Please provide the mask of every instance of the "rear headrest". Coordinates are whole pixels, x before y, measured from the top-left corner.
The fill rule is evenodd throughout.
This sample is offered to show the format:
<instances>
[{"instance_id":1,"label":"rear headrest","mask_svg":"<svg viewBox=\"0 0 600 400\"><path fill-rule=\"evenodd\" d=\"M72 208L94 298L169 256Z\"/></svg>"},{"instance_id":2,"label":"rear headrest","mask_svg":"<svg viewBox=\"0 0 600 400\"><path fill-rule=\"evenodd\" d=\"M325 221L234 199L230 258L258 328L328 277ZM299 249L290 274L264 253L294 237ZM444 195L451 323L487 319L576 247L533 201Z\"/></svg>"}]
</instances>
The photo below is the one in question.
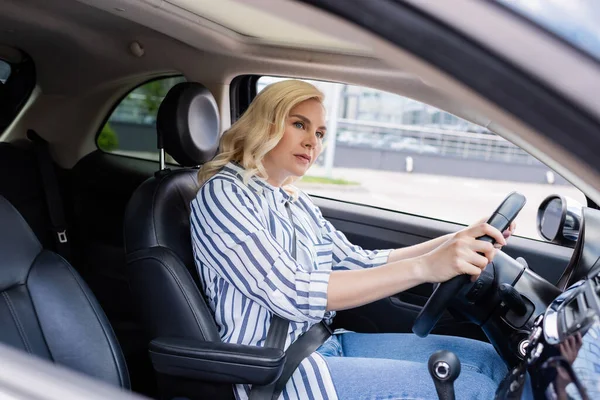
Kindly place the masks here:
<instances>
[{"instance_id":1,"label":"rear headrest","mask_svg":"<svg viewBox=\"0 0 600 400\"><path fill-rule=\"evenodd\" d=\"M2 256L0 263L0 292L14 286L23 284L27 278L31 265L42 249L41 245L27 223L19 213L4 197L0 196L0 253Z\"/></svg>"},{"instance_id":2,"label":"rear headrest","mask_svg":"<svg viewBox=\"0 0 600 400\"><path fill-rule=\"evenodd\" d=\"M219 114L216 102L209 90L199 83L191 82L184 82L176 85L170 90L160 106L157 117L157 129L159 138L162 136L165 151L183 166L189 167L200 165L212 159L218 150L219 138Z\"/></svg>"}]
</instances>

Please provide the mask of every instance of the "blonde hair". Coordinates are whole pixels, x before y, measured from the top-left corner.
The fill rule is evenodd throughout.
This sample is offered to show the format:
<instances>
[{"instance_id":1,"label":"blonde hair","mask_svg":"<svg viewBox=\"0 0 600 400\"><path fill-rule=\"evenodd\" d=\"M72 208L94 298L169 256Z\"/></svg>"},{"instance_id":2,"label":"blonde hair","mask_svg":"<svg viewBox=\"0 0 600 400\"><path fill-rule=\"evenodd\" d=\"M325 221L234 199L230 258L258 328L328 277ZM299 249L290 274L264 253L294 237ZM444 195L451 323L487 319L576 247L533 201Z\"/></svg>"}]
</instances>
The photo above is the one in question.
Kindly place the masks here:
<instances>
[{"instance_id":1,"label":"blonde hair","mask_svg":"<svg viewBox=\"0 0 600 400\"><path fill-rule=\"evenodd\" d=\"M198 172L198 181L200 186L213 176L231 161L238 162L246 171L242 179L246 185L254 174L268 180L267 173L263 166L262 161L266 154L276 146L284 134L286 120L294 107L304 101L313 99L323 103L324 94L311 84L297 80L287 80L267 85L256 97L251 103L247 110L221 137L217 155L210 161L204 164ZM294 179L288 178L283 185L291 194L295 194L295 189L286 187L292 183Z\"/></svg>"}]
</instances>

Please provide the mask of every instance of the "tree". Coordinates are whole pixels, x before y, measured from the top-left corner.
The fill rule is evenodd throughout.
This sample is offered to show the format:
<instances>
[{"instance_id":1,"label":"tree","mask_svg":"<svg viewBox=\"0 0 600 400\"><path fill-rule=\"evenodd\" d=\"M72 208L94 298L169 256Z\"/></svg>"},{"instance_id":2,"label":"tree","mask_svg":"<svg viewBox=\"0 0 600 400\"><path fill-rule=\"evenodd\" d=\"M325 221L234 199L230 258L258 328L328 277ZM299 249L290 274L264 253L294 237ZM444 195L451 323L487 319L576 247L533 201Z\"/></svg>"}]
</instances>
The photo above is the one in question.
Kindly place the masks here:
<instances>
[{"instance_id":1,"label":"tree","mask_svg":"<svg viewBox=\"0 0 600 400\"><path fill-rule=\"evenodd\" d=\"M146 115L156 117L160 105L169 90L175 85L180 82L185 82L185 77L175 77L173 78L169 78L156 80L149 82L142 86L136 91L140 94L144 95L142 101Z\"/></svg>"},{"instance_id":2,"label":"tree","mask_svg":"<svg viewBox=\"0 0 600 400\"><path fill-rule=\"evenodd\" d=\"M147 115L156 115L161 102L166 94L167 90L164 84L164 80L158 80L147 83L140 88L140 92L144 95L143 102L144 106L144 110Z\"/></svg>"},{"instance_id":3,"label":"tree","mask_svg":"<svg viewBox=\"0 0 600 400\"><path fill-rule=\"evenodd\" d=\"M98 147L102 150L106 152L110 152L116 150L119 144L117 134L113 128L111 127L109 123L106 123L102 129L98 138L97 143Z\"/></svg>"}]
</instances>

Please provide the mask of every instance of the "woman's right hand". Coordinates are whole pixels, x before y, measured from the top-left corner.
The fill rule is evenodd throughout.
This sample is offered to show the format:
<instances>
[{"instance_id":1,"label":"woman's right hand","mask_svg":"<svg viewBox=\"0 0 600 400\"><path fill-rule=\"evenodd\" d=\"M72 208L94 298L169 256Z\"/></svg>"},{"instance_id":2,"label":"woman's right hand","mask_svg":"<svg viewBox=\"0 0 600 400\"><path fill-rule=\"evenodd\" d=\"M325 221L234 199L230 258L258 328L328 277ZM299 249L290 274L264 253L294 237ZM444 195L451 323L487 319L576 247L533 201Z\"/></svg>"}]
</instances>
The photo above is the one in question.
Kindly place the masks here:
<instances>
[{"instance_id":1,"label":"woman's right hand","mask_svg":"<svg viewBox=\"0 0 600 400\"><path fill-rule=\"evenodd\" d=\"M422 264L421 272L424 281L434 283L447 281L455 276L463 274L471 275L472 282L477 279L485 267L493 260L496 250L491 243L478 240L476 238L487 235L493 238L498 244L505 245L506 241L503 235L499 230L484 222L478 222L458 232L440 246L421 257Z\"/></svg>"}]
</instances>

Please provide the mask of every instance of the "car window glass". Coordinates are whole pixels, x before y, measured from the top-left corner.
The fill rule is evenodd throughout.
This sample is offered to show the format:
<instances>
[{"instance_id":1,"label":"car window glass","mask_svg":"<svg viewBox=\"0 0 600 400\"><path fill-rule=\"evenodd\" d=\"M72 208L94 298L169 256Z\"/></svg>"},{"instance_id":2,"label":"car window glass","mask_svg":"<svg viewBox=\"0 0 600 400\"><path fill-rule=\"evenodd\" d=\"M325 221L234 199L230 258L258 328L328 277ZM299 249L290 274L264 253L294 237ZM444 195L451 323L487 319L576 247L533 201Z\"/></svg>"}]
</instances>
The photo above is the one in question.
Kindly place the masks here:
<instances>
[{"instance_id":1,"label":"car window glass","mask_svg":"<svg viewBox=\"0 0 600 400\"><path fill-rule=\"evenodd\" d=\"M462 224L469 224L490 215L510 191L519 191L527 197L527 203L517 219L517 235L530 238L541 239L536 227L538 205L550 194L560 194L586 204L585 195L532 156L512 143L482 127L415 100L370 88L310 80L324 93L328 128L324 150L308 173L297 185L310 194L394 210ZM261 90L268 84L284 78L262 77L257 82L257 91Z\"/></svg>"},{"instance_id":2,"label":"car window glass","mask_svg":"<svg viewBox=\"0 0 600 400\"><path fill-rule=\"evenodd\" d=\"M598 22L600 18L600 3L596 0L496 0L496 2L508 8L563 39L579 49L600 60L600 26Z\"/></svg>"},{"instance_id":3,"label":"car window glass","mask_svg":"<svg viewBox=\"0 0 600 400\"><path fill-rule=\"evenodd\" d=\"M97 137L97 145L100 150L111 153L138 158L158 161L159 153L157 148L156 121L159 106L169 90L178 83L186 81L183 76L157 79L143 84L133 90L119 103L103 126ZM166 163L177 164L175 160L167 154Z\"/></svg>"},{"instance_id":4,"label":"car window glass","mask_svg":"<svg viewBox=\"0 0 600 400\"><path fill-rule=\"evenodd\" d=\"M21 53L22 57L18 60L9 62L0 59L0 135L18 118L19 114L28 101L33 91L36 82L35 67L33 61L26 54Z\"/></svg>"},{"instance_id":5,"label":"car window glass","mask_svg":"<svg viewBox=\"0 0 600 400\"><path fill-rule=\"evenodd\" d=\"M10 64L2 60L0 60L0 84L4 84L6 82L9 77L11 73L11 69Z\"/></svg>"}]
</instances>

